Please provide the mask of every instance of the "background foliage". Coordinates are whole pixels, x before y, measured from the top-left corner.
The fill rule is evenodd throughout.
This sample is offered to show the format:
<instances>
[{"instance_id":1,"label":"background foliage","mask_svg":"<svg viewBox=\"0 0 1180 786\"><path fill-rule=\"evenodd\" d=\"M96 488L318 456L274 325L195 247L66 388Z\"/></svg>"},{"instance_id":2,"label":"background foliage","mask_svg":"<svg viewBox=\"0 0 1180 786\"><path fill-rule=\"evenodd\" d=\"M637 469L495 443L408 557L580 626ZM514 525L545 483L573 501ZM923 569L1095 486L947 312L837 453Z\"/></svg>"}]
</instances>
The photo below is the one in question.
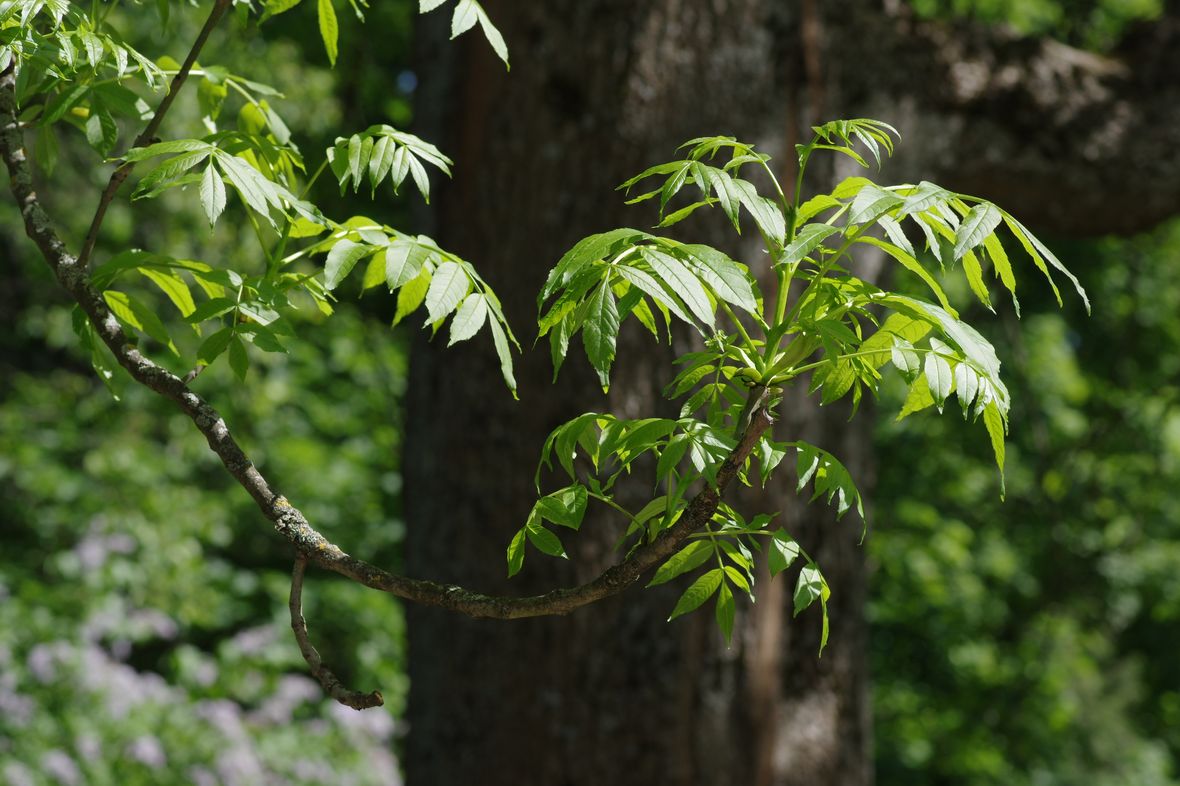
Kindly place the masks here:
<instances>
[{"instance_id":1,"label":"background foliage","mask_svg":"<svg viewBox=\"0 0 1180 786\"><path fill-rule=\"evenodd\" d=\"M1180 224L1132 240L1053 244L1099 301L1090 320L1075 302L1059 313L1048 290L1031 287L1022 297L1024 320L963 313L1002 349L1016 406L1007 457L1008 496L1001 505L987 442L958 417L882 420L877 435L882 461L867 546L875 563L871 611L879 781L891 783L1180 783L1180 675L1173 652L1180 621L1180 502L1170 492L1180 479L1180 283ZM134 389L115 405L79 354L64 301L22 236L9 202L1 213L5 284L0 295L0 485L0 779L13 783L252 783L273 775L296 782L389 783L395 778L390 750L404 688L401 611L388 598L317 575L304 599L320 648L351 685L381 685L389 708L357 714L324 701L291 644L284 607L289 564L243 494L233 487L197 435L165 405ZM225 394L225 411L250 447L325 533L395 566L400 533L399 400L406 353L385 322L394 304L369 297L334 317L331 332L306 323L290 354L258 356L248 392ZM348 48L330 75L311 7L298 9L232 50L242 63L262 61L276 83L306 99L283 107L310 135L305 148L327 147L339 129L409 122L414 75L405 69L413 7L405 2L378 4L368 15L390 46ZM1158 2L914 2L927 14L964 13L1102 48L1128 20L1158 12ZM244 254L254 240L221 221L212 235L196 201L169 194L136 223L117 204L108 226L113 241L177 249L212 241L224 255ZM165 33L144 13L145 50L175 51L193 35L192 21L178 6ZM61 139L58 185L89 155L80 133ZM376 219L405 226L406 207L384 200ZM225 365L211 368L201 384L232 389ZM350 206L331 187L316 198L346 214ZM892 389L880 411L896 411L906 392ZM84 218L86 211L58 202L54 214ZM94 194L99 190L106 170L89 172ZM198 118L196 100L176 110Z\"/></svg>"}]
</instances>

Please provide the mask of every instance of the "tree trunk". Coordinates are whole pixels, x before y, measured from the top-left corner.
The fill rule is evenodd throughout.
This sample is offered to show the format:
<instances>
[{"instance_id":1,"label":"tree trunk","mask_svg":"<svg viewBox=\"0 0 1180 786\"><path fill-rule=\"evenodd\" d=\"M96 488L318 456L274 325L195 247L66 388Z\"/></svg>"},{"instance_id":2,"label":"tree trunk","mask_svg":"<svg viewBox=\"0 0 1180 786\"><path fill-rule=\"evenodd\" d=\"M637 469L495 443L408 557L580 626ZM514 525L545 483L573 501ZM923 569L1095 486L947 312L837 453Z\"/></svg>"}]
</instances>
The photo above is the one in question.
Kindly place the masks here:
<instances>
[{"instance_id":1,"label":"tree trunk","mask_svg":"<svg viewBox=\"0 0 1180 786\"><path fill-rule=\"evenodd\" d=\"M439 242L473 261L499 293L527 351L517 367L521 401L515 403L501 385L490 346L443 348L423 340L414 348L405 465L409 573L498 592L527 593L584 581L615 560L620 520L594 510L578 535L564 535L569 563L531 554L520 577L506 581L504 549L536 498L531 476L547 433L587 409L631 418L670 413L659 389L672 375L673 350L625 327L610 396L602 395L576 340L556 386L545 349L531 350L537 290L560 255L589 232L655 223L647 206L625 207L614 186L644 167L671 159L678 143L701 134L734 134L775 156L784 182L794 181L790 151L811 123L837 117L876 116L909 131L899 159L884 170L889 182L928 178L983 192L1036 224L1073 229L1080 208L1097 208L1096 189L1118 183L1126 139L1180 106L1136 110L1148 89L1132 69L1051 45L914 22L894 3L745 0L551 0L485 3L509 41L514 67L508 76L479 40L439 53L445 34L428 30L420 113L426 132L458 160L454 182L440 190L437 211ZM740 608L733 647L725 647L707 610L664 623L682 585L630 592L567 617L510 622L476 621L429 609L410 608L410 730L404 760L410 786L462 784L803 784L853 786L872 783L864 602L866 573L858 523L796 498L789 470L772 489L748 493L735 504L748 513L782 510L781 521L816 558L833 588L831 642L820 660L818 609L792 620L790 584L761 578L757 606ZM852 425L842 407L819 408L798 390L780 408L779 437L812 440L842 458L866 493L873 479L863 415ZM1172 211L1180 178L1141 173L1152 198L1146 218L1086 218L1089 229L1124 229ZM762 258L749 243L734 244L720 221L680 225L756 266ZM1080 116L1114 112L1105 136L1084 135ZM850 173L833 169L809 179L809 189ZM1048 199L1053 188L1071 190L1070 200Z\"/></svg>"}]
</instances>

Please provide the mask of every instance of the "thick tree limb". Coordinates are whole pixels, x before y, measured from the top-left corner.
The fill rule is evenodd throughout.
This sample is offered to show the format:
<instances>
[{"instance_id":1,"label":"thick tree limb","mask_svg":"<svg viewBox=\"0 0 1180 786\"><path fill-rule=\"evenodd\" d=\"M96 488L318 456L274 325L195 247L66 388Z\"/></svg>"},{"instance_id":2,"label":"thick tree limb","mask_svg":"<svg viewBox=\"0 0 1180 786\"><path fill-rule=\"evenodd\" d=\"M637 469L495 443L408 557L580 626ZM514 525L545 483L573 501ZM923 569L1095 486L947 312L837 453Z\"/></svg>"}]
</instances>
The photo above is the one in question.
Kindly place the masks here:
<instances>
[{"instance_id":1,"label":"thick tree limb","mask_svg":"<svg viewBox=\"0 0 1180 786\"><path fill-rule=\"evenodd\" d=\"M152 143L164 118L184 84L209 36L231 4L233 0L216 0L214 5L204 25L198 34L185 60L171 82L167 93L145 128L134 140L132 147L139 147ZM114 170L100 198L96 211L86 235L79 256L79 263L83 268L87 267L107 211L117 192L136 165L131 162L124 162Z\"/></svg>"},{"instance_id":2,"label":"thick tree limb","mask_svg":"<svg viewBox=\"0 0 1180 786\"><path fill-rule=\"evenodd\" d=\"M383 697L379 691L364 693L347 689L335 674L323 665L322 658L309 639L306 623L301 610L301 596L307 562L306 556L299 554L295 561L289 598L289 606L291 625L300 650L312 673L321 684L327 694L340 703L358 710L366 709L383 705Z\"/></svg>"},{"instance_id":3,"label":"thick tree limb","mask_svg":"<svg viewBox=\"0 0 1180 786\"><path fill-rule=\"evenodd\" d=\"M23 216L26 233L36 244L61 285L80 306L120 365L139 383L177 404L205 437L211 449L279 531L309 561L372 588L406 599L472 616L506 619L562 614L618 593L634 583L642 574L676 551L686 538L709 522L724 492L773 420L765 406L757 407L736 446L720 467L715 488L706 488L694 497L676 524L589 583L528 597L491 596L450 585L399 576L349 555L314 529L301 511L273 489L233 437L219 413L180 378L146 357L132 344L99 292L94 288L82 262L67 251L32 188L32 176L16 116L15 79L12 65L0 77L0 152L11 175L11 188Z\"/></svg>"}]
</instances>

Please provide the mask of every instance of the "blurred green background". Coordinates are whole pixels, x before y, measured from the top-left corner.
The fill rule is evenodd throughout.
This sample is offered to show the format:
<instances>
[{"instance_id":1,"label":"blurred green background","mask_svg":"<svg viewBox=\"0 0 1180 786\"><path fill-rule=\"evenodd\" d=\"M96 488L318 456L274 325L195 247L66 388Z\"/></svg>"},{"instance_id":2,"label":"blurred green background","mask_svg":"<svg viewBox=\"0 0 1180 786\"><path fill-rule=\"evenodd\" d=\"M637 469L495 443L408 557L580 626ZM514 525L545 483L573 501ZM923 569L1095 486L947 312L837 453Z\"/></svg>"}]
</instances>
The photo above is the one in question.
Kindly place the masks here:
<instances>
[{"instance_id":1,"label":"blurred green background","mask_svg":"<svg viewBox=\"0 0 1180 786\"><path fill-rule=\"evenodd\" d=\"M999 347L1014 397L1006 502L999 501L989 448L956 414L881 421L875 435L881 462L866 547L873 562L870 612L877 769L880 784L1180 784L1180 406L1180 223L1138 237L1081 242L1059 237L1054 245L1101 303L1089 319L1069 304L1064 312L1041 290L1022 300L1024 317L963 314ZM392 599L315 572L305 592L305 609L317 647L350 686L383 689L388 707L359 714L324 700L292 642L285 607L290 561L248 498L233 484L188 422L148 392L129 387L117 403L93 375L70 328L70 308L22 233L9 194L0 195L0 653L0 782L12 784L394 783L405 684L403 612ZM218 363L199 378L199 390L212 391L245 447L325 534L384 565L398 566L401 533L399 460L401 398L406 372L406 334L388 329L389 303L372 296L342 306L326 331L309 312L290 354L259 356L244 388ZM326 147L340 128L410 123L414 80L408 68L414 3L376 3L368 17L386 45L350 49L336 71L328 71L310 7L237 35L243 46L214 48L222 65L262 74L301 99L282 106L306 150ZM921 15L969 17L1102 50L1131 22L1159 13L1158 1L914 0ZM211 234L195 201L173 192L161 200L113 209L101 258L127 245L201 251L204 258L247 254L252 240L225 220ZM78 238L106 174L78 135L60 138L61 158L42 195ZM154 14L131 7L120 27L135 30L143 51L180 57L198 21L181 5L163 29ZM360 210L395 226L408 223L408 206L397 201L349 205L327 188L316 199L339 215ZM171 122L192 124L197 116L196 101L181 101ZM887 388L882 396L899 404L903 390ZM345 41L356 21L342 13ZM77 192L80 171L92 188Z\"/></svg>"}]
</instances>

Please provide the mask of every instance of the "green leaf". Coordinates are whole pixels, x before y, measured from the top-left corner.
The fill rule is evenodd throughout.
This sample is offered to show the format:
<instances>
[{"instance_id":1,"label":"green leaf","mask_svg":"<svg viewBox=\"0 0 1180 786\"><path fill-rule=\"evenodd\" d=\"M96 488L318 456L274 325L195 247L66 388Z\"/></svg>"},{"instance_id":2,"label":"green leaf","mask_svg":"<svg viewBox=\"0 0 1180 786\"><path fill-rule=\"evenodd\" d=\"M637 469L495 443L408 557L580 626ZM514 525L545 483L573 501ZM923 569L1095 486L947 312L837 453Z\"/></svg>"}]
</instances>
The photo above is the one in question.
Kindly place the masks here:
<instances>
[{"instance_id":1,"label":"green leaf","mask_svg":"<svg viewBox=\"0 0 1180 786\"><path fill-rule=\"evenodd\" d=\"M197 357L199 362L205 365L209 365L227 349L233 336L233 329L227 326L210 335L198 348Z\"/></svg>"},{"instance_id":2,"label":"green leaf","mask_svg":"<svg viewBox=\"0 0 1180 786\"><path fill-rule=\"evenodd\" d=\"M658 483L677 467L684 456L690 444L688 437L684 434L680 434L671 438L661 452L657 467L656 479Z\"/></svg>"},{"instance_id":3,"label":"green leaf","mask_svg":"<svg viewBox=\"0 0 1180 786\"><path fill-rule=\"evenodd\" d=\"M619 318L615 298L605 279L587 302L587 310L582 330L584 347L591 365L597 370L604 390L609 389L609 371L614 359L616 339L619 328Z\"/></svg>"},{"instance_id":4,"label":"green leaf","mask_svg":"<svg viewBox=\"0 0 1180 786\"><path fill-rule=\"evenodd\" d=\"M924 371L929 389L935 401L940 408L951 391L953 380L950 366L946 359L932 351L925 356Z\"/></svg>"},{"instance_id":5,"label":"green leaf","mask_svg":"<svg viewBox=\"0 0 1180 786\"><path fill-rule=\"evenodd\" d=\"M1049 281L1056 294L1057 290L1045 266L1045 261L1064 274L1071 282L1082 299L1088 314L1092 310L1086 293L1078 280L1042 242L1023 225L1008 213L1001 211L1006 223L1038 267L1044 274ZM1061 303L1061 295L1057 294L1057 301Z\"/></svg>"},{"instance_id":6,"label":"green leaf","mask_svg":"<svg viewBox=\"0 0 1180 786\"><path fill-rule=\"evenodd\" d=\"M695 325L694 321L686 312L677 297L668 291L648 273L643 270L625 265L618 265L616 269L625 279L655 300L657 304L667 309L684 322L691 325Z\"/></svg>"},{"instance_id":7,"label":"green leaf","mask_svg":"<svg viewBox=\"0 0 1180 786\"><path fill-rule=\"evenodd\" d=\"M957 314L949 302L943 289L929 272L911 255L892 243L869 236L857 237L857 242L865 243L882 249L908 270L916 274L930 289L935 295L943 309L952 314Z\"/></svg>"},{"instance_id":8,"label":"green leaf","mask_svg":"<svg viewBox=\"0 0 1180 786\"><path fill-rule=\"evenodd\" d=\"M990 301L990 296L986 285L983 279L981 263L973 251L967 249L962 258L963 270L970 289L988 310L993 310Z\"/></svg>"},{"instance_id":9,"label":"green leaf","mask_svg":"<svg viewBox=\"0 0 1180 786\"><path fill-rule=\"evenodd\" d=\"M482 293L472 293L466 297L456 312L451 324L448 346L470 338L481 328L486 318L488 310L486 298Z\"/></svg>"},{"instance_id":10,"label":"green leaf","mask_svg":"<svg viewBox=\"0 0 1180 786\"><path fill-rule=\"evenodd\" d=\"M983 202L976 205L964 216L956 234L954 253L955 259L962 258L965 253L982 244L987 236L992 234L1001 221L1001 213L995 205L989 202Z\"/></svg>"},{"instance_id":11,"label":"green leaf","mask_svg":"<svg viewBox=\"0 0 1180 786\"><path fill-rule=\"evenodd\" d=\"M723 572L721 568L715 568L702 575L687 588L680 598L668 619L670 621L681 615L695 610L717 591L722 582Z\"/></svg>"},{"instance_id":12,"label":"green leaf","mask_svg":"<svg viewBox=\"0 0 1180 786\"><path fill-rule=\"evenodd\" d=\"M909 380L920 371L922 364L917 352L913 348L911 342L895 337L893 346L891 350L891 359L894 366Z\"/></svg>"},{"instance_id":13,"label":"green leaf","mask_svg":"<svg viewBox=\"0 0 1180 786\"><path fill-rule=\"evenodd\" d=\"M403 319L418 308L421 304L425 297L431 282L431 270L424 266L413 279L402 286L398 294L396 312L393 322L395 326Z\"/></svg>"},{"instance_id":14,"label":"green leaf","mask_svg":"<svg viewBox=\"0 0 1180 786\"><path fill-rule=\"evenodd\" d=\"M560 287L565 285L585 266L602 259L616 247L647 237L646 233L631 228L620 228L603 233L592 235L582 239L563 255L557 264L550 272L537 300L539 311L541 306Z\"/></svg>"},{"instance_id":15,"label":"green leaf","mask_svg":"<svg viewBox=\"0 0 1180 786\"><path fill-rule=\"evenodd\" d=\"M732 593L728 586L723 583L719 589L715 612L717 622L727 644L731 643L735 614L735 605Z\"/></svg>"},{"instance_id":16,"label":"green leaf","mask_svg":"<svg viewBox=\"0 0 1180 786\"><path fill-rule=\"evenodd\" d=\"M782 529L778 529L773 534L769 542L767 555L770 574L773 577L790 567L799 556L801 552L799 544Z\"/></svg>"},{"instance_id":17,"label":"green leaf","mask_svg":"<svg viewBox=\"0 0 1180 786\"><path fill-rule=\"evenodd\" d=\"M153 282L172 302L180 312L182 317L186 317L193 313L196 307L188 286L179 275L169 270L160 270L148 267L140 267L137 272Z\"/></svg>"},{"instance_id":18,"label":"green leaf","mask_svg":"<svg viewBox=\"0 0 1180 786\"><path fill-rule=\"evenodd\" d=\"M1016 296L1016 284L1011 264L1001 241L994 233L993 234L984 239L984 247L997 275L1012 297L1015 310L1018 318L1020 314L1019 302Z\"/></svg>"},{"instance_id":19,"label":"green leaf","mask_svg":"<svg viewBox=\"0 0 1180 786\"><path fill-rule=\"evenodd\" d=\"M691 541L663 563L657 571L647 586L651 587L665 583L704 564L714 553L712 544L707 540L701 539Z\"/></svg>"},{"instance_id":20,"label":"green leaf","mask_svg":"<svg viewBox=\"0 0 1180 786\"><path fill-rule=\"evenodd\" d=\"M201 182L200 193L201 202L211 227L215 224L217 219L224 210L226 203L226 194L224 184L212 160L210 160Z\"/></svg>"},{"instance_id":21,"label":"green leaf","mask_svg":"<svg viewBox=\"0 0 1180 786\"><path fill-rule=\"evenodd\" d=\"M516 575L522 568L524 557L526 534L526 530L523 526L515 535L511 541L507 550L508 572L509 577Z\"/></svg>"},{"instance_id":22,"label":"green leaf","mask_svg":"<svg viewBox=\"0 0 1180 786\"><path fill-rule=\"evenodd\" d=\"M931 392L930 386L927 381L925 373L921 373L911 385L908 395L896 420L900 421L909 415L922 410L934 404L934 398Z\"/></svg>"},{"instance_id":23,"label":"green leaf","mask_svg":"<svg viewBox=\"0 0 1180 786\"><path fill-rule=\"evenodd\" d=\"M403 286L418 276L426 260L434 253L432 249L404 235L400 235L387 246L385 253L385 279L390 291Z\"/></svg>"},{"instance_id":24,"label":"green leaf","mask_svg":"<svg viewBox=\"0 0 1180 786\"><path fill-rule=\"evenodd\" d=\"M821 245L826 238L838 232L840 228L826 224L808 224L801 228L794 239L785 249L782 262L786 264L790 264L800 261Z\"/></svg>"},{"instance_id":25,"label":"green leaf","mask_svg":"<svg viewBox=\"0 0 1180 786\"><path fill-rule=\"evenodd\" d=\"M966 361L955 365L954 372L955 389L963 410L964 417L966 417L971 404L975 399L980 387L979 377Z\"/></svg>"},{"instance_id":26,"label":"green leaf","mask_svg":"<svg viewBox=\"0 0 1180 786\"><path fill-rule=\"evenodd\" d=\"M931 322L942 330L972 362L977 371L981 371L996 391L1002 411L1008 411L1009 394L1000 377L1000 363L993 347L974 328L960 321L938 307L914 298L898 295L889 295L880 299L881 303L902 313Z\"/></svg>"},{"instance_id":27,"label":"green leaf","mask_svg":"<svg viewBox=\"0 0 1180 786\"><path fill-rule=\"evenodd\" d=\"M332 0L318 0L318 19L319 29L330 63L333 67L336 63L338 52L338 22Z\"/></svg>"},{"instance_id":28,"label":"green leaf","mask_svg":"<svg viewBox=\"0 0 1180 786\"><path fill-rule=\"evenodd\" d=\"M882 189L874 184L863 186L851 204L848 216L848 225L853 226L875 221L878 217L890 210L903 204L903 199L893 193Z\"/></svg>"},{"instance_id":29,"label":"green leaf","mask_svg":"<svg viewBox=\"0 0 1180 786\"><path fill-rule=\"evenodd\" d=\"M234 336L228 346L228 359L231 368L239 380L244 380L247 374L249 367L249 360L246 348L242 341L238 336Z\"/></svg>"},{"instance_id":30,"label":"green leaf","mask_svg":"<svg viewBox=\"0 0 1180 786\"><path fill-rule=\"evenodd\" d=\"M559 539L554 533L530 520L525 529L528 540L539 550L548 555L568 559L567 555Z\"/></svg>"},{"instance_id":31,"label":"green leaf","mask_svg":"<svg viewBox=\"0 0 1180 786\"><path fill-rule=\"evenodd\" d=\"M492 22L482 7L476 2L476 11L478 16L478 20L485 37L497 55L504 63L506 67L510 69L508 49L502 35Z\"/></svg>"},{"instance_id":32,"label":"green leaf","mask_svg":"<svg viewBox=\"0 0 1180 786\"><path fill-rule=\"evenodd\" d=\"M905 314L895 313L889 315L878 331L864 341L858 350L863 353L874 352L863 357L873 368L879 368L890 361L895 338L911 344L921 339L932 329L930 321L916 319Z\"/></svg>"},{"instance_id":33,"label":"green leaf","mask_svg":"<svg viewBox=\"0 0 1180 786\"><path fill-rule=\"evenodd\" d=\"M352 270L358 261L375 250L372 246L356 243L346 239L341 239L329 251L325 264L324 285L329 291L335 289Z\"/></svg>"},{"instance_id":34,"label":"green leaf","mask_svg":"<svg viewBox=\"0 0 1180 786\"><path fill-rule=\"evenodd\" d=\"M478 20L478 4L472 0L459 0L452 17L451 34L451 39L455 38L473 27Z\"/></svg>"},{"instance_id":35,"label":"green leaf","mask_svg":"<svg viewBox=\"0 0 1180 786\"><path fill-rule=\"evenodd\" d=\"M426 298L426 305L428 313L426 324L431 324L445 317L460 303L469 290L469 281L459 264L449 260L439 265L434 272Z\"/></svg>"},{"instance_id":36,"label":"green leaf","mask_svg":"<svg viewBox=\"0 0 1180 786\"><path fill-rule=\"evenodd\" d=\"M119 321L125 325L141 332L162 344L176 355L177 349L169 337L166 327L155 312L137 299L125 293L112 290L103 292L104 299Z\"/></svg>"},{"instance_id":37,"label":"green leaf","mask_svg":"<svg viewBox=\"0 0 1180 786\"><path fill-rule=\"evenodd\" d=\"M545 520L576 530L580 527L587 507L588 497L587 489L578 482L567 487L540 498L534 506L534 511Z\"/></svg>"},{"instance_id":38,"label":"green leaf","mask_svg":"<svg viewBox=\"0 0 1180 786\"><path fill-rule=\"evenodd\" d=\"M680 247L694 274L707 284L719 298L752 314L757 312L758 306L748 270L745 266L733 260L723 253L707 245L692 244Z\"/></svg>"},{"instance_id":39,"label":"green leaf","mask_svg":"<svg viewBox=\"0 0 1180 786\"><path fill-rule=\"evenodd\" d=\"M823 595L826 588L826 583L815 562L810 562L801 571L797 580L794 595L794 615L795 617Z\"/></svg>"},{"instance_id":40,"label":"green leaf","mask_svg":"<svg viewBox=\"0 0 1180 786\"><path fill-rule=\"evenodd\" d=\"M489 319L488 323L492 334L494 345L500 362L501 372L506 384L515 397L517 387L513 372L513 367L510 349L505 331L497 319Z\"/></svg>"},{"instance_id":41,"label":"green leaf","mask_svg":"<svg viewBox=\"0 0 1180 786\"><path fill-rule=\"evenodd\" d=\"M703 323L711 327L715 325L713 307L706 292L698 280L682 261L671 255L657 249L644 246L640 248L641 255L659 279L682 299L694 316Z\"/></svg>"},{"instance_id":42,"label":"green leaf","mask_svg":"<svg viewBox=\"0 0 1180 786\"><path fill-rule=\"evenodd\" d=\"M992 401L983 410L983 418L991 443L1001 478L1001 499L1005 493L1004 473L1005 453L1005 446L1004 442L1006 429L1003 416L996 404Z\"/></svg>"}]
</instances>

